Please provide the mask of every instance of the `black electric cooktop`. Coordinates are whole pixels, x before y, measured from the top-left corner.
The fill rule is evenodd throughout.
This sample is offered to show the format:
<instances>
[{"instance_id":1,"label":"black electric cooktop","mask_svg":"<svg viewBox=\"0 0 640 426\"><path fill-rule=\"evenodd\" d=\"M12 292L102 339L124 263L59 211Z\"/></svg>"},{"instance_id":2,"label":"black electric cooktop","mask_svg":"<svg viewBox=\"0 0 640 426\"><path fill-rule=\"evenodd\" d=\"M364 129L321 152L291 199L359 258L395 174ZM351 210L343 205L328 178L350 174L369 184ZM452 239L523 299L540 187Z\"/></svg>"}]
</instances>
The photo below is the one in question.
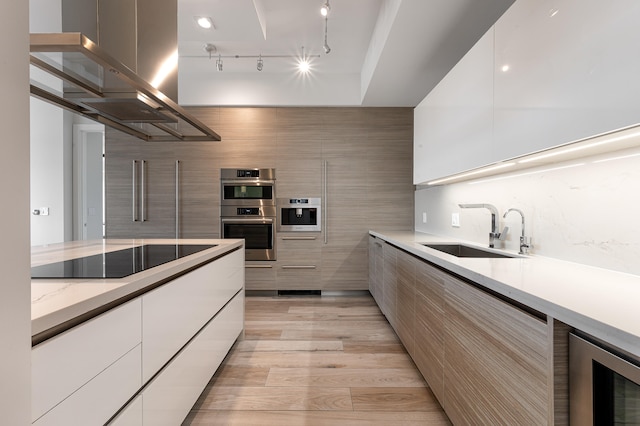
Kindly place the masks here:
<instances>
[{"instance_id":1,"label":"black electric cooktop","mask_svg":"<svg viewBox=\"0 0 640 426\"><path fill-rule=\"evenodd\" d=\"M216 245L180 244L151 244L124 249L60 262L31 267L31 278L122 278L177 259L184 257L215 246Z\"/></svg>"}]
</instances>

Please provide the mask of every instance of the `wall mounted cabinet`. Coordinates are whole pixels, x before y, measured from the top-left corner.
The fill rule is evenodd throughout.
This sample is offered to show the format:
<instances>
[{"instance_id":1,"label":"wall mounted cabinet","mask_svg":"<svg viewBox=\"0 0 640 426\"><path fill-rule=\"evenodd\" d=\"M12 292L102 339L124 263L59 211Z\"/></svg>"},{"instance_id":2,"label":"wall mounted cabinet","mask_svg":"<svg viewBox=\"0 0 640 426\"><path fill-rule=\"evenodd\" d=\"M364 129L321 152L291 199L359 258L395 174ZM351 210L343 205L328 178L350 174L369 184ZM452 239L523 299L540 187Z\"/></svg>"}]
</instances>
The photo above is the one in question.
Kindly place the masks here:
<instances>
[{"instance_id":1,"label":"wall mounted cabinet","mask_svg":"<svg viewBox=\"0 0 640 426\"><path fill-rule=\"evenodd\" d=\"M493 94L494 62L493 57L494 41L493 28L486 33L415 109L414 170L414 183L418 183L489 163L495 160L493 148Z\"/></svg>"},{"instance_id":2,"label":"wall mounted cabinet","mask_svg":"<svg viewBox=\"0 0 640 426\"><path fill-rule=\"evenodd\" d=\"M414 184L422 183L636 124L640 121L640 98L636 95L640 90L640 61L634 53L640 41L640 28L636 25L640 10L640 4L631 0L598 1L564 0L551 4L532 0L517 0L496 23L415 109Z\"/></svg>"}]
</instances>

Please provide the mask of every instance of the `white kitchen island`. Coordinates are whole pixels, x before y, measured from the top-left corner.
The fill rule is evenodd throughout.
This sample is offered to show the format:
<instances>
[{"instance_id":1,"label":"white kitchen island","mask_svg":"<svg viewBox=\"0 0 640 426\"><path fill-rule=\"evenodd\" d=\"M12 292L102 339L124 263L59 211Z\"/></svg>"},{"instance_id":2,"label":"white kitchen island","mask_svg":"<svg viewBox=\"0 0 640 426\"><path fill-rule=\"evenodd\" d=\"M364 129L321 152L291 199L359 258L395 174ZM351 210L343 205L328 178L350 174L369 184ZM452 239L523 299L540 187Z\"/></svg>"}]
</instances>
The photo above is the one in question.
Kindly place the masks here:
<instances>
[{"instance_id":1,"label":"white kitchen island","mask_svg":"<svg viewBox=\"0 0 640 426\"><path fill-rule=\"evenodd\" d=\"M149 244L181 245L185 244L214 245L199 252L118 279L32 279L32 422L37 425L56 424L180 424L243 329L244 307L244 240L203 240L141 239L122 240L79 241L32 248L32 267L77 258Z\"/></svg>"}]
</instances>

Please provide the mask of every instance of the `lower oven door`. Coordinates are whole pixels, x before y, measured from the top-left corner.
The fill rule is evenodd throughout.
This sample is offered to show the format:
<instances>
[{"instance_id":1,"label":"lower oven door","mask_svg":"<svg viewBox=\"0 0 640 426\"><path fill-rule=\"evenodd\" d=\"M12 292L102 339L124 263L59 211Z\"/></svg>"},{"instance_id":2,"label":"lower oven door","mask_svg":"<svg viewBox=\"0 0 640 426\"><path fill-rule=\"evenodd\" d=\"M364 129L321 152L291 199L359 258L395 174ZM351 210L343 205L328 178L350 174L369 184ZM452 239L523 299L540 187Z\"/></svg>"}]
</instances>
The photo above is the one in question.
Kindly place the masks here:
<instances>
[{"instance_id":1,"label":"lower oven door","mask_svg":"<svg viewBox=\"0 0 640 426\"><path fill-rule=\"evenodd\" d=\"M270 217L252 218L221 218L221 233L223 239L245 239L245 260L276 260L275 219Z\"/></svg>"}]
</instances>

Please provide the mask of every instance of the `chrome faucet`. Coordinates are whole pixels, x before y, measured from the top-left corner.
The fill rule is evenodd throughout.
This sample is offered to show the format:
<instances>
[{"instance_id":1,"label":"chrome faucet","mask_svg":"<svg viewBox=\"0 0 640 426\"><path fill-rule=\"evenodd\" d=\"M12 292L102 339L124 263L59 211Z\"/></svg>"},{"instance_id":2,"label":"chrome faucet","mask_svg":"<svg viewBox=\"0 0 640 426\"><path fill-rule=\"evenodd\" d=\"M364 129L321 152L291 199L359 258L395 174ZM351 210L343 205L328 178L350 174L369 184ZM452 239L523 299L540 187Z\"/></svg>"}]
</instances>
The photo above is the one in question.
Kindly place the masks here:
<instances>
[{"instance_id":1,"label":"chrome faucet","mask_svg":"<svg viewBox=\"0 0 640 426\"><path fill-rule=\"evenodd\" d=\"M497 238L503 241L508 231L508 227L505 227L502 232L497 232L498 224L497 220L499 215L497 208L491 204L459 204L459 208L485 208L491 211L491 231L489 234L489 247L493 249L495 239Z\"/></svg>"},{"instance_id":2,"label":"chrome faucet","mask_svg":"<svg viewBox=\"0 0 640 426\"><path fill-rule=\"evenodd\" d=\"M509 208L505 213L502 218L506 218L507 214L513 211L519 213L522 219L521 225L522 231L520 238L520 247L519 254L527 254L528 250L531 246L530 240L525 234L525 219L524 215L522 211L516 208Z\"/></svg>"}]
</instances>

